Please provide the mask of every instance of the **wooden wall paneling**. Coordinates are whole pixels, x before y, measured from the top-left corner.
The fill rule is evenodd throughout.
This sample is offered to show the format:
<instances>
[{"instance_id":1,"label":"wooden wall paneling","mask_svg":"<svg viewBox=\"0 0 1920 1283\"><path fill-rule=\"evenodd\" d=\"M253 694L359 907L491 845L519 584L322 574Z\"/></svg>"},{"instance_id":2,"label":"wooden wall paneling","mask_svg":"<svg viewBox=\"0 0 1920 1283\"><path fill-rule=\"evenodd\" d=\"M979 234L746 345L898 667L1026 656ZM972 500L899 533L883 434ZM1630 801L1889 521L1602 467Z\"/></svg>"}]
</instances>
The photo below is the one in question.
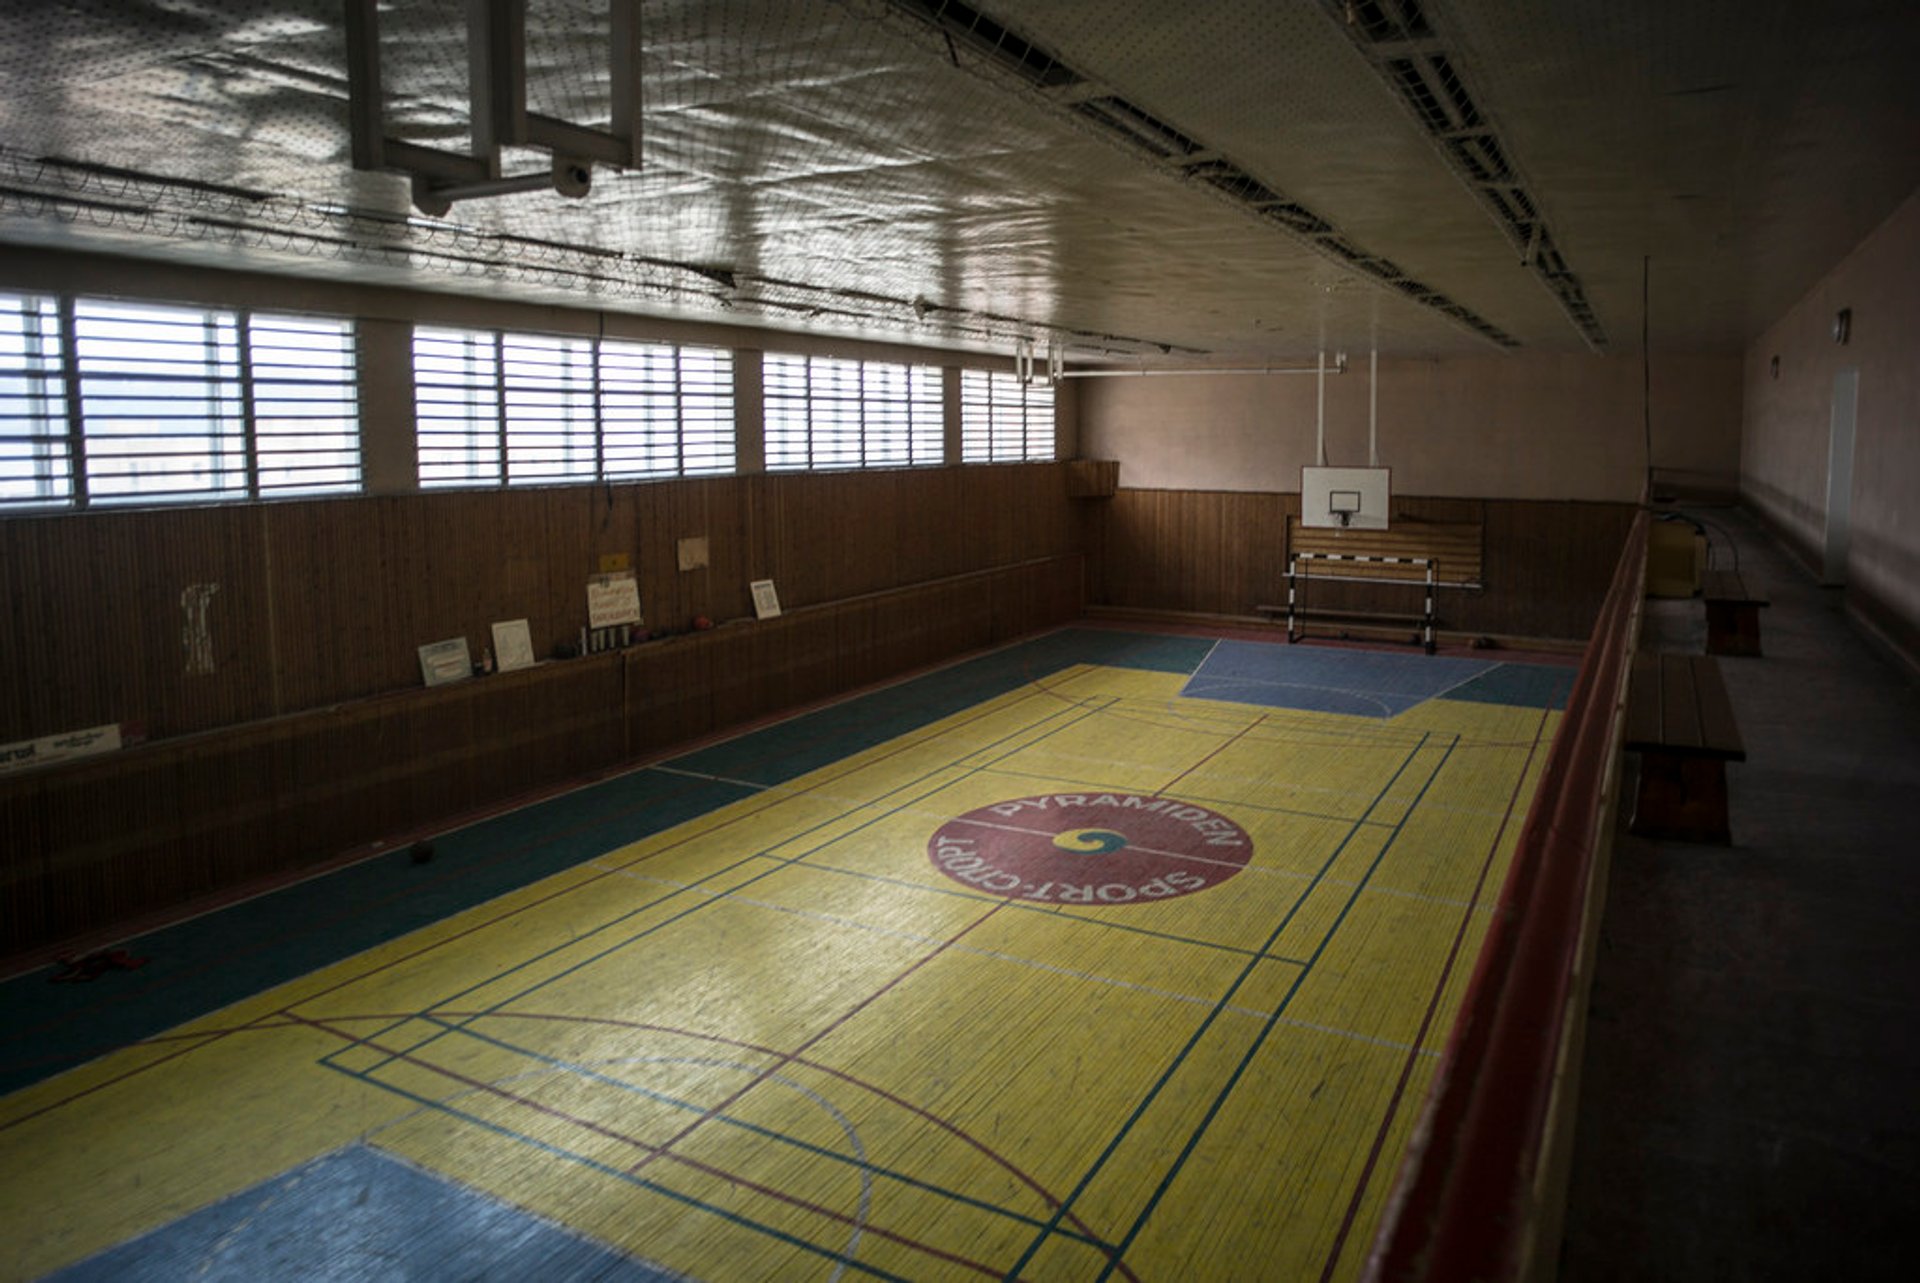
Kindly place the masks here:
<instances>
[{"instance_id":1,"label":"wooden wall paneling","mask_svg":"<svg viewBox=\"0 0 1920 1283\"><path fill-rule=\"evenodd\" d=\"M677 538L684 533L680 494L684 482L660 481L632 487L633 515L631 542L632 565L638 575L646 625L656 631L684 631L693 613L691 579L704 577L705 572L695 572L695 576L684 576L677 570Z\"/></svg>"},{"instance_id":2,"label":"wooden wall paneling","mask_svg":"<svg viewBox=\"0 0 1920 1283\"><path fill-rule=\"evenodd\" d=\"M320 853L279 850L284 835L279 834L272 743L276 733L273 723L261 722L234 733L198 737L181 745L176 780L180 811L179 861L194 872L194 882L179 889L184 897L204 895L279 873L288 866L290 856Z\"/></svg>"},{"instance_id":3,"label":"wooden wall paneling","mask_svg":"<svg viewBox=\"0 0 1920 1283\"><path fill-rule=\"evenodd\" d=\"M471 706L464 686L437 689L412 700L380 700L381 739L394 747L384 762L398 777L399 811L404 816L453 816L469 810L473 804L465 773L473 751Z\"/></svg>"},{"instance_id":4,"label":"wooden wall paneling","mask_svg":"<svg viewBox=\"0 0 1920 1283\"><path fill-rule=\"evenodd\" d=\"M685 629L698 614L717 622L752 614L750 600L743 574L741 506L745 492L737 477L694 479L667 485L669 523L662 533L665 572L677 589L670 626ZM706 568L683 572L678 569L678 543L681 538L704 536L708 539L709 563Z\"/></svg>"},{"instance_id":5,"label":"wooden wall paneling","mask_svg":"<svg viewBox=\"0 0 1920 1283\"><path fill-rule=\"evenodd\" d=\"M1485 527L1477 514L1472 520L1449 520L1401 515L1385 530L1349 529L1304 526L1296 516L1288 518L1287 547L1289 555L1307 553L1432 559L1439 583L1481 584ZM1424 574L1424 569L1372 563L1361 563L1341 568L1342 573L1351 577L1401 578L1413 573Z\"/></svg>"},{"instance_id":6,"label":"wooden wall paneling","mask_svg":"<svg viewBox=\"0 0 1920 1283\"><path fill-rule=\"evenodd\" d=\"M0 742L9 742L41 734L47 718L42 706L48 697L48 678L52 669L52 642L42 619L46 580L39 564L46 542L40 531L45 522L17 518L0 520L0 640L0 648L12 672L12 679L0 684ZM83 709L98 695L76 691L68 695L76 711Z\"/></svg>"},{"instance_id":7,"label":"wooden wall paneling","mask_svg":"<svg viewBox=\"0 0 1920 1283\"><path fill-rule=\"evenodd\" d=\"M417 498L353 502L323 501L271 505L264 510L263 557L271 577L272 652L277 666L275 712L290 712L382 691L419 681L415 647L432 639L417 634L414 603L424 576L419 515Z\"/></svg>"},{"instance_id":8,"label":"wooden wall paneling","mask_svg":"<svg viewBox=\"0 0 1920 1283\"><path fill-rule=\"evenodd\" d=\"M828 608L816 619L810 614L796 617L788 624L793 633L780 679L788 694L783 706L824 700L845 688L840 681L836 650L840 637L840 616L849 608L843 605ZM763 629L778 620L744 625L754 629Z\"/></svg>"},{"instance_id":9,"label":"wooden wall paneling","mask_svg":"<svg viewBox=\"0 0 1920 1283\"><path fill-rule=\"evenodd\" d=\"M462 781L468 792L468 806L493 806L548 782L548 764L532 757L529 751L538 735L535 727L553 717L553 709L532 699L528 683L507 678L499 680L484 678L472 682L465 701L471 721L464 753L460 754ZM618 671L616 662L605 660L594 663L599 670Z\"/></svg>"},{"instance_id":10,"label":"wooden wall paneling","mask_svg":"<svg viewBox=\"0 0 1920 1283\"><path fill-rule=\"evenodd\" d=\"M828 602L888 589L902 582L897 549L886 533L896 527L903 505L894 472L824 474L808 478L817 500L809 528L797 534L821 561L819 583L808 603Z\"/></svg>"},{"instance_id":11,"label":"wooden wall paneling","mask_svg":"<svg viewBox=\"0 0 1920 1283\"><path fill-rule=\"evenodd\" d=\"M924 586L901 593L871 599L872 643L867 653L863 683L878 679L881 675L905 671L912 667L919 643L918 632L930 610L935 593L934 589Z\"/></svg>"},{"instance_id":12,"label":"wooden wall paneling","mask_svg":"<svg viewBox=\"0 0 1920 1283\"><path fill-rule=\"evenodd\" d=\"M737 574L747 582L765 578L774 578L779 588L771 542L767 506L771 501L773 486L765 474L739 477L736 494L739 511L740 547Z\"/></svg>"},{"instance_id":13,"label":"wooden wall paneling","mask_svg":"<svg viewBox=\"0 0 1920 1283\"><path fill-rule=\"evenodd\" d=\"M749 546L749 505L756 493L744 477L707 478L702 484L708 493L708 528L710 564L707 584L711 595L705 612L716 622L753 617L753 606L748 584L758 576L749 570L755 559Z\"/></svg>"},{"instance_id":14,"label":"wooden wall paneling","mask_svg":"<svg viewBox=\"0 0 1920 1283\"><path fill-rule=\"evenodd\" d=\"M967 507L963 469L939 468L900 473L901 500L892 511L891 540L899 554L901 571L908 581L946 577L967 570L966 543L968 519L980 521L982 514ZM871 533L877 538L887 538L888 531L876 529Z\"/></svg>"},{"instance_id":15,"label":"wooden wall paneling","mask_svg":"<svg viewBox=\"0 0 1920 1283\"><path fill-rule=\"evenodd\" d=\"M547 620L535 614L545 599L550 563L545 553L549 524L548 496L538 491L509 491L499 497L501 503L481 506L482 520L488 520L488 529L471 540L471 614L463 617L461 626L469 630L469 646L476 661L492 646L491 627L494 622L527 617L530 635L534 640L536 658L544 658L550 653L551 641L543 648L538 639L552 628ZM466 541L456 536L456 545Z\"/></svg>"},{"instance_id":16,"label":"wooden wall paneling","mask_svg":"<svg viewBox=\"0 0 1920 1283\"><path fill-rule=\"evenodd\" d=\"M347 697L410 687L421 683L417 647L449 635L432 631L437 625L428 586L432 540L440 536L430 496L408 495L352 503L329 515L328 546L355 548L350 560L356 574L372 574L376 578L363 590L368 603L378 602L372 628L355 631L366 638L366 649L346 671L355 674Z\"/></svg>"},{"instance_id":17,"label":"wooden wall paneling","mask_svg":"<svg viewBox=\"0 0 1920 1283\"><path fill-rule=\"evenodd\" d=\"M897 541L888 536L909 516L914 479L895 469L872 472L837 474L829 491L830 511L825 515L831 529L831 540L838 552L835 569L839 572L827 580L825 602L886 590L920 577Z\"/></svg>"},{"instance_id":18,"label":"wooden wall paneling","mask_svg":"<svg viewBox=\"0 0 1920 1283\"><path fill-rule=\"evenodd\" d=\"M23 738L110 722L138 722L153 736L171 735L260 716L267 706L264 636L259 624L262 582L257 561L257 510L241 506L172 511L99 513L3 521L11 579L8 651L14 660L13 711L4 738ZM188 674L181 592L191 583L218 584L207 613L214 671L208 675Z\"/></svg>"},{"instance_id":19,"label":"wooden wall paneling","mask_svg":"<svg viewBox=\"0 0 1920 1283\"><path fill-rule=\"evenodd\" d=\"M704 651L710 674L709 688L713 729L720 730L762 716L779 696L776 687L780 670L784 667L793 629L792 622L775 621L773 628L756 629L741 625L711 631L690 639L688 644Z\"/></svg>"},{"instance_id":20,"label":"wooden wall paneling","mask_svg":"<svg viewBox=\"0 0 1920 1283\"><path fill-rule=\"evenodd\" d=\"M538 539L545 525L545 496L538 490L453 492L418 497L425 508L425 580L416 587L426 606L426 635L415 644L463 635L476 662L490 641L490 624L510 608L505 596L504 567L512 552Z\"/></svg>"},{"instance_id":21,"label":"wooden wall paneling","mask_svg":"<svg viewBox=\"0 0 1920 1283\"><path fill-rule=\"evenodd\" d=\"M281 832L310 852L340 852L372 837L404 827L412 811L406 771L402 759L408 747L393 730L380 706L387 701L368 701L298 719L272 747Z\"/></svg>"},{"instance_id":22,"label":"wooden wall paneling","mask_svg":"<svg viewBox=\"0 0 1920 1283\"><path fill-rule=\"evenodd\" d=\"M544 565L543 608L538 618L529 615L530 636L536 660L549 658L559 644L577 646L586 617L585 585L590 574L595 573L601 552L637 551L633 489L615 487L613 508L607 508L605 491L598 487L551 487L537 491L544 503L545 529L539 555ZM643 614L647 605L643 580Z\"/></svg>"},{"instance_id":23,"label":"wooden wall paneling","mask_svg":"<svg viewBox=\"0 0 1920 1283\"><path fill-rule=\"evenodd\" d=\"M879 671L875 654L875 603L872 598L838 604L832 611L831 653L833 690L838 691L854 689L872 683Z\"/></svg>"},{"instance_id":24,"label":"wooden wall paneling","mask_svg":"<svg viewBox=\"0 0 1920 1283\"><path fill-rule=\"evenodd\" d=\"M177 781L178 750L157 746L50 770L41 781L48 850L46 924L53 938L79 933L183 899L183 887L195 884L194 872L178 862L181 810Z\"/></svg>"},{"instance_id":25,"label":"wooden wall paneling","mask_svg":"<svg viewBox=\"0 0 1920 1283\"><path fill-rule=\"evenodd\" d=\"M1044 599L1045 580L1043 572L1046 562L1041 564L1010 567L993 575L988 582L990 632L991 644L998 644L1036 629L1046 614Z\"/></svg>"},{"instance_id":26,"label":"wooden wall paneling","mask_svg":"<svg viewBox=\"0 0 1920 1283\"><path fill-rule=\"evenodd\" d=\"M691 638L679 638L634 648L622 653L626 671L625 710L629 724L627 743L633 756L647 756L673 745L700 738L714 729L709 691L710 650Z\"/></svg>"},{"instance_id":27,"label":"wooden wall paneling","mask_svg":"<svg viewBox=\"0 0 1920 1283\"><path fill-rule=\"evenodd\" d=\"M1181 496L1170 492L1148 491L1121 491L1111 502L1118 521L1115 527L1115 562L1108 588L1112 605L1133 606L1174 601L1179 581L1175 569L1177 551L1170 533L1166 515Z\"/></svg>"},{"instance_id":28,"label":"wooden wall paneling","mask_svg":"<svg viewBox=\"0 0 1920 1283\"><path fill-rule=\"evenodd\" d=\"M109 720L142 721L155 738L225 725L271 712L271 657L266 629L260 507L252 505L90 516L90 531L98 563L112 568L106 586L76 566L67 572L81 575L50 595L83 600L96 615L90 640L92 665L135 666L141 698ZM212 585L206 615L211 672L190 672L183 593L191 585Z\"/></svg>"},{"instance_id":29,"label":"wooden wall paneling","mask_svg":"<svg viewBox=\"0 0 1920 1283\"><path fill-rule=\"evenodd\" d=\"M1081 558L1063 557L1012 568L997 576L992 584L993 641L997 643L1068 622L1081 614Z\"/></svg>"},{"instance_id":30,"label":"wooden wall paneling","mask_svg":"<svg viewBox=\"0 0 1920 1283\"><path fill-rule=\"evenodd\" d=\"M827 591L835 549L823 545L817 533L823 525L822 519L830 507L818 486L807 484L819 478L789 474L768 477L768 489L772 501L769 515L769 536L778 570L775 576L783 607L793 609L829 599Z\"/></svg>"},{"instance_id":31,"label":"wooden wall paneling","mask_svg":"<svg viewBox=\"0 0 1920 1283\"><path fill-rule=\"evenodd\" d=\"M351 526L346 513L357 509L364 523L371 506L305 502L269 505L262 513L262 559L270 600L266 603L272 665L270 711L278 714L380 689L373 684L383 664L375 636L385 613L384 569L369 551L378 548L372 537L348 538L350 530L367 531L367 525Z\"/></svg>"},{"instance_id":32,"label":"wooden wall paneling","mask_svg":"<svg viewBox=\"0 0 1920 1283\"><path fill-rule=\"evenodd\" d=\"M625 756L619 687L624 679L624 665L619 655L543 665L534 669L476 680L468 693L472 735L465 782L474 806L489 807L532 790L607 768Z\"/></svg>"},{"instance_id":33,"label":"wooden wall paneling","mask_svg":"<svg viewBox=\"0 0 1920 1283\"><path fill-rule=\"evenodd\" d=\"M51 938L49 923L51 884L49 873L53 852L45 821L41 782L47 777L38 773L0 778L0 829L7 837L0 845L0 939L8 942L0 948L0 956L10 955L29 943Z\"/></svg>"},{"instance_id":34,"label":"wooden wall paneling","mask_svg":"<svg viewBox=\"0 0 1920 1283\"><path fill-rule=\"evenodd\" d=\"M1488 588L1483 600L1465 602L1462 613L1468 628L1481 632L1573 638L1589 634L1636 509L1630 504L1563 501L1489 501L1485 571Z\"/></svg>"}]
</instances>

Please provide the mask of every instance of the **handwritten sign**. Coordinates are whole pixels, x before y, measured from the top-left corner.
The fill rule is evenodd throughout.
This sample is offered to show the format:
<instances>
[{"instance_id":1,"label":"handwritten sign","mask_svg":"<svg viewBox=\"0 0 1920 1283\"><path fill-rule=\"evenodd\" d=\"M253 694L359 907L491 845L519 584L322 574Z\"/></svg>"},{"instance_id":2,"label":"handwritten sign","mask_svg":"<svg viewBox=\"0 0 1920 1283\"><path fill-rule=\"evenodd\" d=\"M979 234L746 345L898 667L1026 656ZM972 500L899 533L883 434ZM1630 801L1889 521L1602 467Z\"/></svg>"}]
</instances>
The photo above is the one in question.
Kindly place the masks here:
<instances>
[{"instance_id":1,"label":"handwritten sign","mask_svg":"<svg viewBox=\"0 0 1920 1283\"><path fill-rule=\"evenodd\" d=\"M588 580L587 599L590 629L643 622L636 581L632 575L600 575Z\"/></svg>"}]
</instances>

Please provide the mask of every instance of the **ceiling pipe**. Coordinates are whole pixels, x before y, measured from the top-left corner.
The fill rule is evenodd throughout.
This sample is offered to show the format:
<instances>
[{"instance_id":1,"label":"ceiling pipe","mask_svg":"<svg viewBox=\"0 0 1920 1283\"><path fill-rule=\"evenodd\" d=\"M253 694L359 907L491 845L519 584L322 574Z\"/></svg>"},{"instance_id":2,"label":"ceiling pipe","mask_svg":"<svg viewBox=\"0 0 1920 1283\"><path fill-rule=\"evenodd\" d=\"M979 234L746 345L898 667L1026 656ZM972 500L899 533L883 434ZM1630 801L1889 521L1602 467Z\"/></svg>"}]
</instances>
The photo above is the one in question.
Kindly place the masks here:
<instances>
[{"instance_id":1,"label":"ceiling pipe","mask_svg":"<svg viewBox=\"0 0 1920 1283\"><path fill-rule=\"evenodd\" d=\"M1317 366L1281 366L1224 368L1101 369L1065 370L1057 376L1064 379L1087 378L1270 375L1327 374L1338 375L1347 371L1346 357L1342 354L1324 368Z\"/></svg>"}]
</instances>

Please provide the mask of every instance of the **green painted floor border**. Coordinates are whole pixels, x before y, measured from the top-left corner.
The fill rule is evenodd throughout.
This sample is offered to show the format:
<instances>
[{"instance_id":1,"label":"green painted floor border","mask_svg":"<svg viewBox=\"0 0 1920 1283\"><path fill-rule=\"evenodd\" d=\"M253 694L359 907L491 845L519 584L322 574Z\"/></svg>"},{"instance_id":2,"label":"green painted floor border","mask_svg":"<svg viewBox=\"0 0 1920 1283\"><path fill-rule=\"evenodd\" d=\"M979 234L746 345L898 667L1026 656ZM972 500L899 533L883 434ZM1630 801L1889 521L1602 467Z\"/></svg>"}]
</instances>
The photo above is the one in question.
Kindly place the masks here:
<instances>
[{"instance_id":1,"label":"green painted floor border","mask_svg":"<svg viewBox=\"0 0 1920 1283\"><path fill-rule=\"evenodd\" d=\"M1190 675L1214 643L1209 637L1069 627L965 659L502 814L487 817L436 837L433 861L415 865L404 847L125 941L120 946L148 963L82 984L51 984L52 967L22 973L0 986L0 1094L9 1093L612 851L1079 663Z\"/></svg>"}]
</instances>

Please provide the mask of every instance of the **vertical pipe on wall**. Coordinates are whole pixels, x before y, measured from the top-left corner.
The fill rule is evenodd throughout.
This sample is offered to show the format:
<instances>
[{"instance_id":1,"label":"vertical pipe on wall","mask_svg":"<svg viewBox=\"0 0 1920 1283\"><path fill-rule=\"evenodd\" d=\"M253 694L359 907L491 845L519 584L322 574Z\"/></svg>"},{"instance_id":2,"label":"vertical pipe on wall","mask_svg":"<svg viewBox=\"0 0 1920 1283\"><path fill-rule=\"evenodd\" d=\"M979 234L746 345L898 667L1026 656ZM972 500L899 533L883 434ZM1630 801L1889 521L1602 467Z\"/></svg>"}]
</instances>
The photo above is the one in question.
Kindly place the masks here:
<instances>
[{"instance_id":1,"label":"vertical pipe on wall","mask_svg":"<svg viewBox=\"0 0 1920 1283\"><path fill-rule=\"evenodd\" d=\"M1325 407L1325 355L1323 347L1317 352L1316 363L1317 403L1316 416L1316 463L1324 467L1327 463L1324 423Z\"/></svg>"},{"instance_id":2,"label":"vertical pipe on wall","mask_svg":"<svg viewBox=\"0 0 1920 1283\"><path fill-rule=\"evenodd\" d=\"M1377 448L1377 347L1370 350L1370 376L1369 445L1368 466L1377 468L1379 464Z\"/></svg>"}]
</instances>

